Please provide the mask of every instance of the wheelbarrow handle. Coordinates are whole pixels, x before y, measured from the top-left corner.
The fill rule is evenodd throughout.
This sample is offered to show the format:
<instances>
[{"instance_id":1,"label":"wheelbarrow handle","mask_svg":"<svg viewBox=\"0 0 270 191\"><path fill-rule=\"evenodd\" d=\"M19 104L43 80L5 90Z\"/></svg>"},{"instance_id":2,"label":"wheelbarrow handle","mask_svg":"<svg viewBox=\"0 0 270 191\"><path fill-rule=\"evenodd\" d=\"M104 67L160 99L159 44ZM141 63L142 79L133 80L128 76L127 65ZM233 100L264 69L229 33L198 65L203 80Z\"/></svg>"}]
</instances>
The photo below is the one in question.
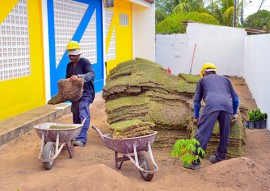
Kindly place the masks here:
<instances>
[{"instance_id":1,"label":"wheelbarrow handle","mask_svg":"<svg viewBox=\"0 0 270 191\"><path fill-rule=\"evenodd\" d=\"M101 132L97 127L93 126L91 127L99 134L102 139L103 140L104 140L103 135Z\"/></svg>"},{"instance_id":2,"label":"wheelbarrow handle","mask_svg":"<svg viewBox=\"0 0 270 191\"><path fill-rule=\"evenodd\" d=\"M84 118L81 124L83 127L86 121L90 116L89 115L85 118Z\"/></svg>"}]
</instances>

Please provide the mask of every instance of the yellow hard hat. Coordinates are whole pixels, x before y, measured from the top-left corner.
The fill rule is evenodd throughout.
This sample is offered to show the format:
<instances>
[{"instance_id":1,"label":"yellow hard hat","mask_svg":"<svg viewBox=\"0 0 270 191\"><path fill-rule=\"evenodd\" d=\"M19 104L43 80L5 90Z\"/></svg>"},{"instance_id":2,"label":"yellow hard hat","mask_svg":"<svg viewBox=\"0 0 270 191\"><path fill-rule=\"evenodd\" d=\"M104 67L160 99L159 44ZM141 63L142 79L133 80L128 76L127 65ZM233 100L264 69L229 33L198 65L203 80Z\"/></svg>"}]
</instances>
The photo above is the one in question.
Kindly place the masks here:
<instances>
[{"instance_id":1,"label":"yellow hard hat","mask_svg":"<svg viewBox=\"0 0 270 191\"><path fill-rule=\"evenodd\" d=\"M214 69L216 72L217 69L215 65L211 63L205 63L202 67L200 75L202 76L200 77L203 77L204 71L207 69Z\"/></svg>"},{"instance_id":2,"label":"yellow hard hat","mask_svg":"<svg viewBox=\"0 0 270 191\"><path fill-rule=\"evenodd\" d=\"M66 49L69 50L73 50L80 49L80 46L78 42L76 41L71 41L69 42L68 43Z\"/></svg>"}]
</instances>

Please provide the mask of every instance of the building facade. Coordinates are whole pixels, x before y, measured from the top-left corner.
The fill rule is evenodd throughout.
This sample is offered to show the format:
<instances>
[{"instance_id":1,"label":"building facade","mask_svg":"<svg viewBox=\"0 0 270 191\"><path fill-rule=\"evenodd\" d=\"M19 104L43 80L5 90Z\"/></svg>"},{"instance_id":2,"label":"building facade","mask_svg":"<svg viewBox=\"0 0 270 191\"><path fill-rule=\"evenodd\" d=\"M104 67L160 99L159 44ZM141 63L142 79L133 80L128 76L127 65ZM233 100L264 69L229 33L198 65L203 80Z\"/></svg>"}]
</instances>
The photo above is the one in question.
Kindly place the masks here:
<instances>
[{"instance_id":1,"label":"building facade","mask_svg":"<svg viewBox=\"0 0 270 191\"><path fill-rule=\"evenodd\" d=\"M95 83L96 92L101 92L105 82L106 76L118 63L138 57L144 58L155 61L155 27L154 3L150 0L113 0L113 7L106 7L106 1L100 0L12 0L8 1L3 1L0 10L0 102L1 109L0 112L0 120L8 118L41 106L45 105L50 98L58 93L57 82L65 77L66 64L70 61L67 55L66 46L70 40L77 40L80 44L82 53L82 57L89 59L96 74Z\"/></svg>"}]
</instances>

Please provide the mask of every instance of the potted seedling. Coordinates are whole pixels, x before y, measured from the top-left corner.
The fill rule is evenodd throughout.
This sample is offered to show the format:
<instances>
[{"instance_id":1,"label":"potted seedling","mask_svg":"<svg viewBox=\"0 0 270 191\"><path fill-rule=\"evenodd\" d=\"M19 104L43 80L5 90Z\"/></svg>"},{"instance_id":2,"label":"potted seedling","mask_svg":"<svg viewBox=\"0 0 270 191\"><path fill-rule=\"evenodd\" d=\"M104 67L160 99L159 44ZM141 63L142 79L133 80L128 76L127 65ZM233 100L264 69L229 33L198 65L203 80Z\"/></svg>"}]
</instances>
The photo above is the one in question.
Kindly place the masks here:
<instances>
[{"instance_id":1,"label":"potted seedling","mask_svg":"<svg viewBox=\"0 0 270 191\"><path fill-rule=\"evenodd\" d=\"M196 146L200 146L200 143L194 138L192 139L181 139L176 141L172 150L171 155L174 159L175 157L175 163L178 158L181 162L182 162L183 166L187 168L193 161L197 161L197 160L201 161L203 156L205 155L205 151L200 147L197 148L197 154L195 154L196 152Z\"/></svg>"},{"instance_id":2,"label":"potted seedling","mask_svg":"<svg viewBox=\"0 0 270 191\"><path fill-rule=\"evenodd\" d=\"M268 118L267 113L262 113L260 119L260 127L262 128L266 128L267 116Z\"/></svg>"},{"instance_id":3,"label":"potted seedling","mask_svg":"<svg viewBox=\"0 0 270 191\"><path fill-rule=\"evenodd\" d=\"M254 110L253 110L249 112L248 111L249 119L249 128L258 128L258 129L262 128L266 128L267 113L266 115L266 113L262 113L260 109L258 108Z\"/></svg>"},{"instance_id":4,"label":"potted seedling","mask_svg":"<svg viewBox=\"0 0 270 191\"><path fill-rule=\"evenodd\" d=\"M255 117L255 113L253 109L252 111L249 111L248 114L249 117L248 126L251 130L252 129L254 128L254 124L256 119Z\"/></svg>"}]
</instances>

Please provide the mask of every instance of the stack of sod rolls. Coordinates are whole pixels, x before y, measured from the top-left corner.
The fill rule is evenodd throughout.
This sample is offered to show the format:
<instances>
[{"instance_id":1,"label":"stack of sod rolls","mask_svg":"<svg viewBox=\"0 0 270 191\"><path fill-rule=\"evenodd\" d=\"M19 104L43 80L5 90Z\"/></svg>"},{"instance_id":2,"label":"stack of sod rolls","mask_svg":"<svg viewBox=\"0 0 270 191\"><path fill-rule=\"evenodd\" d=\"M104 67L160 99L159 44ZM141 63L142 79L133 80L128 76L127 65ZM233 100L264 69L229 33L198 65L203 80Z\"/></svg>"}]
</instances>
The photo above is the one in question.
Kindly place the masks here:
<instances>
[{"instance_id":1,"label":"stack of sod rolls","mask_svg":"<svg viewBox=\"0 0 270 191\"><path fill-rule=\"evenodd\" d=\"M111 70L107 78L106 83L103 89L103 97L105 100L106 111L108 115L108 121L110 126L121 123L121 126L128 124L123 122L133 120L135 119L144 122L150 122L154 124L153 130L161 132L156 138L156 144L159 147L171 147L174 141L180 138L189 138L191 131L186 130L192 120L192 98L195 88L195 83L186 82L184 79L172 74L169 74L166 69L155 63L144 59L135 59L122 63L118 64L115 68ZM114 137L121 137L122 131L118 130L117 133L112 135ZM136 136L139 134L132 132L135 134L129 133L128 137ZM149 133L152 131L146 131L141 134ZM170 130L176 133L166 133Z\"/></svg>"},{"instance_id":2,"label":"stack of sod rolls","mask_svg":"<svg viewBox=\"0 0 270 191\"><path fill-rule=\"evenodd\" d=\"M178 76L168 73L167 70L158 64L144 59L137 58L132 60L121 63L111 70L106 80L106 85L104 86L102 95L105 101L106 112L108 116L109 127L113 138L129 138L143 135L150 134L154 131L158 131L153 147L159 147L172 148L176 140L193 138L196 133L196 128L193 122L193 98L197 81L200 79L200 75L180 74ZM243 155L243 148L245 140L245 130L241 122L241 113L239 113L239 120L232 125L229 146L229 156L234 157ZM207 154L212 154L218 145L219 132L217 126L209 143L209 147L206 149Z\"/></svg>"},{"instance_id":3,"label":"stack of sod rolls","mask_svg":"<svg viewBox=\"0 0 270 191\"><path fill-rule=\"evenodd\" d=\"M129 138L141 136L150 134L154 132L152 129L154 127L154 123L150 122L142 122L141 120L135 119L133 120L128 120L119 122L109 125L109 128L111 131L112 138L119 139L125 138Z\"/></svg>"}]
</instances>

